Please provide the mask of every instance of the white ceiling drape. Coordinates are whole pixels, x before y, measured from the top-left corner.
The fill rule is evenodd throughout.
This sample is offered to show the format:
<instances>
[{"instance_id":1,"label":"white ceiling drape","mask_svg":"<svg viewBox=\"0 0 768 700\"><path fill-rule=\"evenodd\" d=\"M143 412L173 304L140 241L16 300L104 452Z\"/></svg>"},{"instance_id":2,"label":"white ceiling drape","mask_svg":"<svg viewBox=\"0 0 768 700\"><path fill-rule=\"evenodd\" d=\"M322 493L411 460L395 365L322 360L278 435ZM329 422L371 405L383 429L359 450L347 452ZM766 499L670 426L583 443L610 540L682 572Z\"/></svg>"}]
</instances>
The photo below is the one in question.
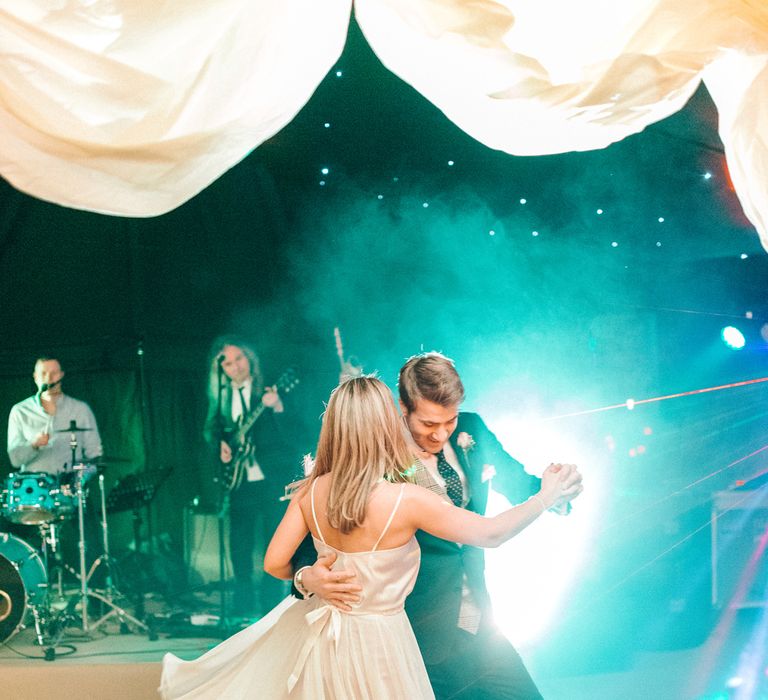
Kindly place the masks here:
<instances>
[{"instance_id":1,"label":"white ceiling drape","mask_svg":"<svg viewBox=\"0 0 768 700\"><path fill-rule=\"evenodd\" d=\"M170 210L194 196L292 119L342 53L353 0L0 0L0 173L19 190L66 206L129 216L153 216ZM768 249L768 2L761 0L490 0L355 0L356 17L371 47L386 66L428 98L461 128L485 145L521 156L603 148L681 109L703 79L719 111L721 136L733 182L745 211Z\"/></svg>"},{"instance_id":2,"label":"white ceiling drape","mask_svg":"<svg viewBox=\"0 0 768 700\"><path fill-rule=\"evenodd\" d=\"M346 38L352 0L55 0L0 0L0 174L21 191L65 206L128 216L151 216L166 212L189 200L294 118L340 55Z\"/></svg>"}]
</instances>

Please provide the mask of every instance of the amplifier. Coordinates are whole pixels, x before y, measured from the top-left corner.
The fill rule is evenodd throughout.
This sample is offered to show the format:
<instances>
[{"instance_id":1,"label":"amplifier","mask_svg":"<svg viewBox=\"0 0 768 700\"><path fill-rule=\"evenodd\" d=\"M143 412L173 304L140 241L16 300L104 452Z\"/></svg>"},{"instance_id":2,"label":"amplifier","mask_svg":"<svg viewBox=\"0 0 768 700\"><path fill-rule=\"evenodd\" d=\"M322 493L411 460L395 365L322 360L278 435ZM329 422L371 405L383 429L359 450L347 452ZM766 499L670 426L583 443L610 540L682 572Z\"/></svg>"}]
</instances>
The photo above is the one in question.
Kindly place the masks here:
<instances>
[{"instance_id":1,"label":"amplifier","mask_svg":"<svg viewBox=\"0 0 768 700\"><path fill-rule=\"evenodd\" d=\"M219 522L216 514L201 512L193 508L184 508L184 560L190 574L196 573L204 583L219 581ZM224 518L225 571L225 576L229 571L230 567L228 554L229 532L229 518Z\"/></svg>"}]
</instances>

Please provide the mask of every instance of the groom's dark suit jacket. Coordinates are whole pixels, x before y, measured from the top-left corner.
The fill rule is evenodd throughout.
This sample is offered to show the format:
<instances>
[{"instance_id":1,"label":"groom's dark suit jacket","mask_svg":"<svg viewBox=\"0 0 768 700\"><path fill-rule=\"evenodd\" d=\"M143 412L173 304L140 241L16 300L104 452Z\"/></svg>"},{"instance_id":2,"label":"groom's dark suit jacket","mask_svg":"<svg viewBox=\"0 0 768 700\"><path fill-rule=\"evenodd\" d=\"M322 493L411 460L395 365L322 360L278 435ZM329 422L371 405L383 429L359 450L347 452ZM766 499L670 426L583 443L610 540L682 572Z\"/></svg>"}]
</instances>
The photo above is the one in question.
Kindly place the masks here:
<instances>
[{"instance_id":1,"label":"groom's dark suit jacket","mask_svg":"<svg viewBox=\"0 0 768 700\"><path fill-rule=\"evenodd\" d=\"M431 664L438 663L450 653L458 630L457 626L465 576L468 587L486 622L490 612L490 603L484 576L484 551L479 548L459 545L419 531L417 537L421 550L421 566L414 590L406 601L406 610L426 663ZM488 499L489 486L506 497L512 504L520 503L538 490L541 481L524 471L523 465L506 453L502 445L477 414L461 412L450 441L467 479L470 499L465 508L484 515ZM416 473L416 483L439 491L425 468ZM456 444L462 432L470 435L475 445L465 450ZM423 481L432 481L432 485Z\"/></svg>"}]
</instances>

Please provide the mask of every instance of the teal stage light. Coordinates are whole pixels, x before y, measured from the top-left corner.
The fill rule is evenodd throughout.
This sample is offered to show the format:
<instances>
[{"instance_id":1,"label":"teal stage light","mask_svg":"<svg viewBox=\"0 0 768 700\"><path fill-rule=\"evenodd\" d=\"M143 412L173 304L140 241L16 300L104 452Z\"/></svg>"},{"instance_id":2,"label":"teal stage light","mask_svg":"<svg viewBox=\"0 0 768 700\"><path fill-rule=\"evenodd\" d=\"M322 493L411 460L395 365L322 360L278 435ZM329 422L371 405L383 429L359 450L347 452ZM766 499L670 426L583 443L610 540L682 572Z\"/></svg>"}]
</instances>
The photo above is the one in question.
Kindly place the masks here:
<instances>
[{"instance_id":1,"label":"teal stage light","mask_svg":"<svg viewBox=\"0 0 768 700\"><path fill-rule=\"evenodd\" d=\"M745 338L742 332L733 326L727 326L722 329L721 336L724 342L732 349L737 350L743 348L745 345Z\"/></svg>"}]
</instances>

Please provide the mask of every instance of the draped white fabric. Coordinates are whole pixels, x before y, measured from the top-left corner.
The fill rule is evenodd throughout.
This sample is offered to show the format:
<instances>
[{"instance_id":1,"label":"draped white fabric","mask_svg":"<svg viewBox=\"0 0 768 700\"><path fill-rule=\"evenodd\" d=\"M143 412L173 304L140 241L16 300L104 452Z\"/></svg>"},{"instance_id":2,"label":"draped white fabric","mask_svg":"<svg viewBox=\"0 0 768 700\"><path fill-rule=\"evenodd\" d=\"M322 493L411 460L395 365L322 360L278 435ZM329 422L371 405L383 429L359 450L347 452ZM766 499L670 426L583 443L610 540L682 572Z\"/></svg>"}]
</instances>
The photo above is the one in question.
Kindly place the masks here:
<instances>
[{"instance_id":1,"label":"draped white fabric","mask_svg":"<svg viewBox=\"0 0 768 700\"><path fill-rule=\"evenodd\" d=\"M603 148L681 109L704 78L720 114L720 133L734 185L746 213L768 250L768 29L768 0L498 0L355 0L356 16L365 36L384 64L438 106L450 119L476 139L493 148L521 156Z\"/></svg>"},{"instance_id":2,"label":"draped white fabric","mask_svg":"<svg viewBox=\"0 0 768 700\"><path fill-rule=\"evenodd\" d=\"M193 197L295 117L344 48L352 0L9 0L0 0L0 173L19 190L70 207L131 216L150 216L167 212Z\"/></svg>"},{"instance_id":3,"label":"draped white fabric","mask_svg":"<svg viewBox=\"0 0 768 700\"><path fill-rule=\"evenodd\" d=\"M339 56L346 34L352 0L0 0L0 173L20 190L68 206L137 217L160 214L188 200L292 119ZM438 106L452 121L484 144L513 154L530 155L601 148L681 109L703 78L719 110L721 134L734 186L746 212L768 249L768 122L766 117L768 90L768 1L759 0L463 0L355 0L356 17L370 45L385 65Z\"/></svg>"}]
</instances>

